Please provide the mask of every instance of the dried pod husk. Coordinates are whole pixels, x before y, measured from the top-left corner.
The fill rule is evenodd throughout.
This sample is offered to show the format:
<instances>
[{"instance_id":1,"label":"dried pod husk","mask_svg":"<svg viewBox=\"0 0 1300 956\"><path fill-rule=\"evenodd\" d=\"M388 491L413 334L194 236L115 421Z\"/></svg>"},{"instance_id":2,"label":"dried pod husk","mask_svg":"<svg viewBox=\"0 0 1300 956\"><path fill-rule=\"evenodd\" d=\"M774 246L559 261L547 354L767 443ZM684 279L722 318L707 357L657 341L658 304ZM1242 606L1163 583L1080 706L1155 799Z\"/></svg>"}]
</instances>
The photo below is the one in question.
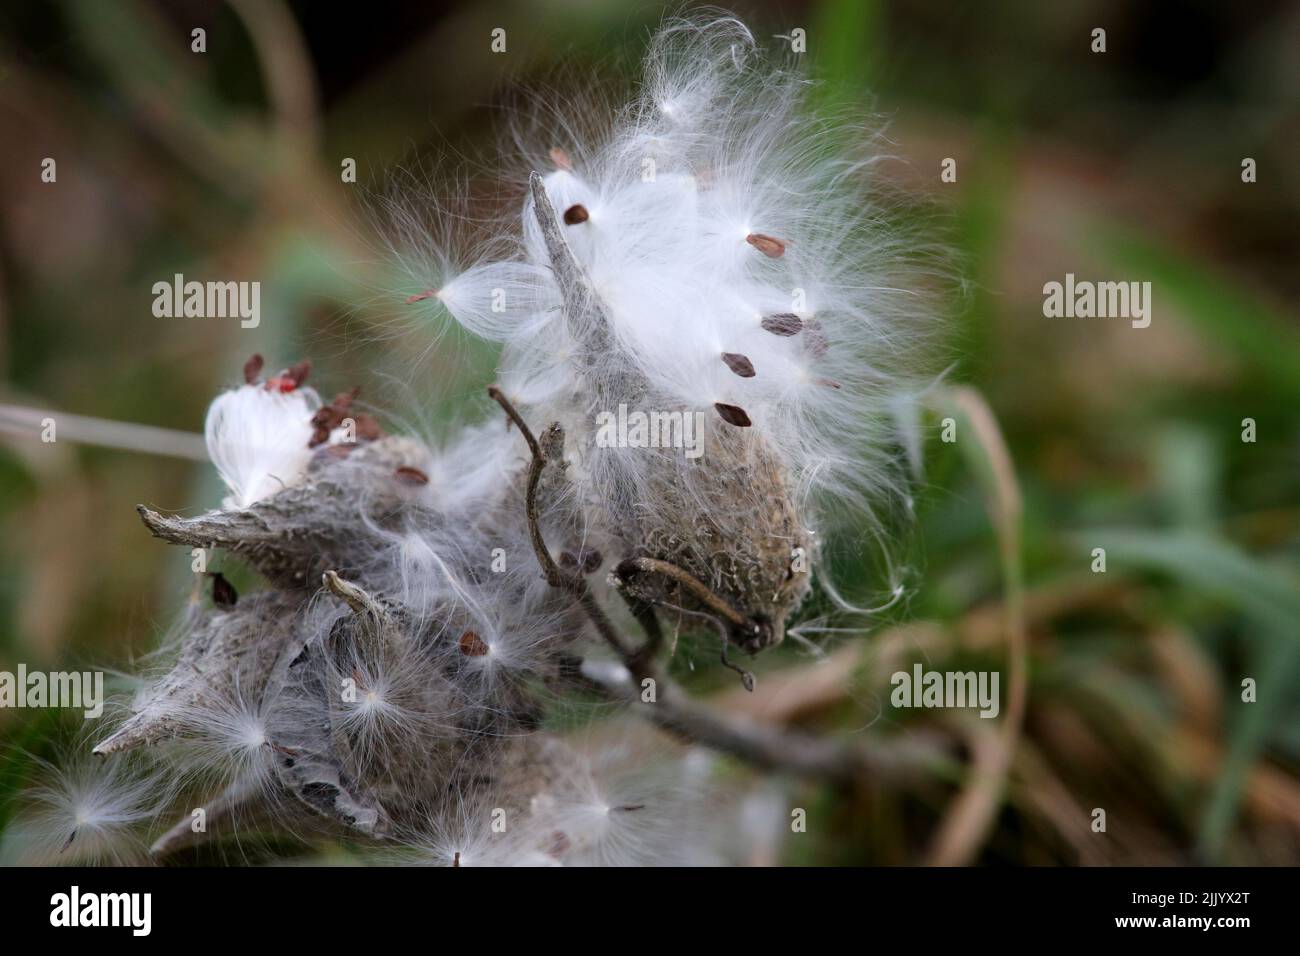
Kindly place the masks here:
<instances>
[{"instance_id":1,"label":"dried pod husk","mask_svg":"<svg viewBox=\"0 0 1300 956\"><path fill-rule=\"evenodd\" d=\"M422 444L405 437L391 436L356 445L345 458L329 454L326 448L317 453L301 481L242 510L214 511L192 518L165 516L142 505L137 508L146 526L156 536L171 543L204 548L223 548L241 557L274 582L291 587L316 587L324 570L350 571L368 541L375 544L375 528L394 524L404 510L420 506L411 500L407 489L421 483L409 476L425 476L430 453Z\"/></svg>"},{"instance_id":2,"label":"dried pod husk","mask_svg":"<svg viewBox=\"0 0 1300 956\"><path fill-rule=\"evenodd\" d=\"M685 572L710 590L735 616L728 616L670 575L620 565L617 575L630 594L643 600L705 615L724 627L731 642L752 654L782 642L787 619L809 593L809 576L796 559L807 554L812 545L785 470L761 436L720 424L707 430L703 455L692 461L673 449L640 449L655 462L646 470L640 494L655 507L640 509L626 555L665 562Z\"/></svg>"}]
</instances>

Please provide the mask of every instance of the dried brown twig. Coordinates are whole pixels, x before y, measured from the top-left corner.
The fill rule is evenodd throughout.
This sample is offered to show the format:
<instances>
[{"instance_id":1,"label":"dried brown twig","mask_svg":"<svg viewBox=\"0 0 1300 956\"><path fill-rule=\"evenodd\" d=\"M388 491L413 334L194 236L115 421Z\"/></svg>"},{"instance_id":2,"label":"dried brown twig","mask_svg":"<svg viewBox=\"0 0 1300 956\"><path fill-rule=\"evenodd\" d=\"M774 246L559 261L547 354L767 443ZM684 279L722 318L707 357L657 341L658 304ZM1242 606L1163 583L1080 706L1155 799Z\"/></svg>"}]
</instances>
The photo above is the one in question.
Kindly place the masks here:
<instances>
[{"instance_id":1,"label":"dried brown twig","mask_svg":"<svg viewBox=\"0 0 1300 956\"><path fill-rule=\"evenodd\" d=\"M604 640L622 657L628 656L630 652L602 608L597 603L584 578L579 574L567 572L556 564L541 534L537 500L537 491L542 471L550 460L529 427L502 392L495 386L489 386L488 393L503 409L523 435L529 446L532 457L526 487L526 514L531 543L544 575L551 586L570 593L582 608ZM552 424L542 436L554 455L563 447L563 433L557 424Z\"/></svg>"}]
</instances>

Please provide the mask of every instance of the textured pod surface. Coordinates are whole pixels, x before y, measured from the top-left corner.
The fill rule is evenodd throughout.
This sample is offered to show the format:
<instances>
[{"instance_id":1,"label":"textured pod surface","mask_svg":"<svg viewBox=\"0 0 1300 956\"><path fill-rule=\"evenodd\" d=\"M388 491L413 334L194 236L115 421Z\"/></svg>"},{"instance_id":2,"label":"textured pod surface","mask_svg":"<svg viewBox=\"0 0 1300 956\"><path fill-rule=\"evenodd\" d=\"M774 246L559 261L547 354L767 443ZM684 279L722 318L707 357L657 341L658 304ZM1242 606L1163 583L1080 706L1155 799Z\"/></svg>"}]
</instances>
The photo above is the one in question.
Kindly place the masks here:
<instances>
[{"instance_id":1,"label":"textured pod surface","mask_svg":"<svg viewBox=\"0 0 1300 956\"><path fill-rule=\"evenodd\" d=\"M643 512L636 523L637 537L629 553L669 562L688 572L744 617L760 626L757 636L730 630L734 641L752 653L782 641L786 620L810 590L809 574L795 570L795 557L811 548L784 470L760 439L725 428L711 433L704 458L698 464L672 454L660 454L658 467L648 472L647 497L665 506ZM708 614L708 609L681 587L660 577L641 575L630 582L632 591L644 599Z\"/></svg>"}]
</instances>

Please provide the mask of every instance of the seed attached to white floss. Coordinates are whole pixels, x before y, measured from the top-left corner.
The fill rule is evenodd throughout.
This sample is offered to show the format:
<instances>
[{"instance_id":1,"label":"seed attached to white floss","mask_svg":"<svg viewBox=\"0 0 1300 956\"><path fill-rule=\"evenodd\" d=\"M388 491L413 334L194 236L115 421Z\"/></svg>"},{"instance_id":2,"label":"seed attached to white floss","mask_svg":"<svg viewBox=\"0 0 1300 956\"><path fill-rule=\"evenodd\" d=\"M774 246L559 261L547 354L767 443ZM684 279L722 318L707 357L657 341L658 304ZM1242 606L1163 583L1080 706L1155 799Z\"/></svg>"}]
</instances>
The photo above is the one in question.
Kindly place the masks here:
<instances>
[{"instance_id":1,"label":"seed attached to white floss","mask_svg":"<svg viewBox=\"0 0 1300 956\"><path fill-rule=\"evenodd\" d=\"M394 477L401 483L414 486L428 485L429 481L428 475L421 470L412 466L403 465L397 467L394 471Z\"/></svg>"},{"instance_id":2,"label":"seed attached to white floss","mask_svg":"<svg viewBox=\"0 0 1300 956\"><path fill-rule=\"evenodd\" d=\"M459 639L458 644L461 653L466 656L486 656L489 652L489 647L474 630L466 630Z\"/></svg>"},{"instance_id":3,"label":"seed attached to white floss","mask_svg":"<svg viewBox=\"0 0 1300 956\"><path fill-rule=\"evenodd\" d=\"M721 358L731 371L743 378L753 378L756 373L753 364L745 355L734 353L722 353Z\"/></svg>"},{"instance_id":4,"label":"seed attached to white floss","mask_svg":"<svg viewBox=\"0 0 1300 956\"><path fill-rule=\"evenodd\" d=\"M721 418L729 424L738 427L750 427L752 423L747 413L741 407L723 403L714 403L715 408Z\"/></svg>"},{"instance_id":5,"label":"seed attached to white floss","mask_svg":"<svg viewBox=\"0 0 1300 956\"><path fill-rule=\"evenodd\" d=\"M752 233L746 236L746 241L765 255L774 259L779 258L785 253L786 242L766 234Z\"/></svg>"},{"instance_id":6,"label":"seed attached to white floss","mask_svg":"<svg viewBox=\"0 0 1300 956\"><path fill-rule=\"evenodd\" d=\"M798 316L792 313L780 313L764 317L761 321L761 327L765 330L778 336L787 337L793 336L799 333L803 327L803 322Z\"/></svg>"}]
</instances>

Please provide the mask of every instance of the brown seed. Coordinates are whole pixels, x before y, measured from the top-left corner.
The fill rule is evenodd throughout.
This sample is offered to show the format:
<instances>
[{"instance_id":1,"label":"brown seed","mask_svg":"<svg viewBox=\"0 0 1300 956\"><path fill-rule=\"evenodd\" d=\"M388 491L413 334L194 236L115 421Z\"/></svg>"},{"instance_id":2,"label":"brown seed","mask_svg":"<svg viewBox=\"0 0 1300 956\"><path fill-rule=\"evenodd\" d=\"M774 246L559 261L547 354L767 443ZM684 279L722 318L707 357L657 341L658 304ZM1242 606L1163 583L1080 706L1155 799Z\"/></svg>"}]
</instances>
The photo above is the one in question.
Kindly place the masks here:
<instances>
[{"instance_id":1,"label":"brown seed","mask_svg":"<svg viewBox=\"0 0 1300 956\"><path fill-rule=\"evenodd\" d=\"M563 215L563 221L568 225L574 225L586 222L589 218L589 213L585 206L581 204L574 204L567 209Z\"/></svg>"},{"instance_id":2,"label":"brown seed","mask_svg":"<svg viewBox=\"0 0 1300 956\"><path fill-rule=\"evenodd\" d=\"M475 631L467 630L459 638L458 645L461 653L466 656L486 656L489 652L489 647Z\"/></svg>"},{"instance_id":3,"label":"brown seed","mask_svg":"<svg viewBox=\"0 0 1300 956\"><path fill-rule=\"evenodd\" d=\"M545 852L550 856L557 859L563 857L569 850L571 846L571 842L567 836L563 831L556 830L552 835L550 845Z\"/></svg>"},{"instance_id":4,"label":"brown seed","mask_svg":"<svg viewBox=\"0 0 1300 956\"><path fill-rule=\"evenodd\" d=\"M243 374L245 383L250 385L255 383L260 375L264 365L263 357L258 353L254 353L246 362L243 367Z\"/></svg>"},{"instance_id":5,"label":"brown seed","mask_svg":"<svg viewBox=\"0 0 1300 956\"><path fill-rule=\"evenodd\" d=\"M396 467L394 473L394 477L404 484L419 486L429 484L429 479L426 473L419 469L411 466L403 466Z\"/></svg>"},{"instance_id":6,"label":"brown seed","mask_svg":"<svg viewBox=\"0 0 1300 956\"><path fill-rule=\"evenodd\" d=\"M737 427L749 427L752 423L746 412L741 407L722 403L715 403L714 406L721 418L728 423Z\"/></svg>"},{"instance_id":7,"label":"brown seed","mask_svg":"<svg viewBox=\"0 0 1300 956\"><path fill-rule=\"evenodd\" d=\"M356 438L361 441L375 441L384 436L384 431L374 416L364 413L353 416L356 424Z\"/></svg>"},{"instance_id":8,"label":"brown seed","mask_svg":"<svg viewBox=\"0 0 1300 956\"><path fill-rule=\"evenodd\" d=\"M413 304L420 301L438 296L438 290L426 289L421 292L410 296L405 300L407 304Z\"/></svg>"},{"instance_id":9,"label":"brown seed","mask_svg":"<svg viewBox=\"0 0 1300 956\"><path fill-rule=\"evenodd\" d=\"M232 584L225 578L221 572L210 572L213 579L213 601L216 606L226 608L232 608L236 606L238 597L236 590Z\"/></svg>"},{"instance_id":10,"label":"brown seed","mask_svg":"<svg viewBox=\"0 0 1300 956\"><path fill-rule=\"evenodd\" d=\"M559 556L559 564L565 569L585 575L591 574L598 570L603 562L603 558L599 550L582 547L571 550L567 549L562 551Z\"/></svg>"},{"instance_id":11,"label":"brown seed","mask_svg":"<svg viewBox=\"0 0 1300 956\"><path fill-rule=\"evenodd\" d=\"M836 389L840 389L841 385L837 382L833 380L825 378L820 378L817 382L819 385Z\"/></svg>"},{"instance_id":12,"label":"brown seed","mask_svg":"<svg viewBox=\"0 0 1300 956\"><path fill-rule=\"evenodd\" d=\"M749 378L754 377L756 373L751 361L745 355L734 353L722 353L722 359L729 369L742 378Z\"/></svg>"},{"instance_id":13,"label":"brown seed","mask_svg":"<svg viewBox=\"0 0 1300 956\"><path fill-rule=\"evenodd\" d=\"M315 447L328 441L331 432L342 425L354 401L359 394L361 388L355 387L349 392L338 393L330 404L317 409L311 421L314 431L308 447Z\"/></svg>"},{"instance_id":14,"label":"brown seed","mask_svg":"<svg viewBox=\"0 0 1300 956\"><path fill-rule=\"evenodd\" d=\"M281 377L287 379L293 383L294 387L299 387L305 382L312 368L312 363L310 359L303 359L303 360L291 366L282 373Z\"/></svg>"},{"instance_id":15,"label":"brown seed","mask_svg":"<svg viewBox=\"0 0 1300 956\"><path fill-rule=\"evenodd\" d=\"M765 234L751 233L745 238L748 243L770 258L779 258L785 253L786 243L782 240Z\"/></svg>"},{"instance_id":16,"label":"brown seed","mask_svg":"<svg viewBox=\"0 0 1300 956\"><path fill-rule=\"evenodd\" d=\"M559 147L553 147L549 152L550 159L558 170L572 171L572 163L570 158L566 151Z\"/></svg>"},{"instance_id":17,"label":"brown seed","mask_svg":"<svg viewBox=\"0 0 1300 956\"><path fill-rule=\"evenodd\" d=\"M798 334L803 326L801 319L793 313L780 313L764 317L760 322L763 329L773 334L784 337L788 337Z\"/></svg>"},{"instance_id":18,"label":"brown seed","mask_svg":"<svg viewBox=\"0 0 1300 956\"><path fill-rule=\"evenodd\" d=\"M290 393L302 385L310 373L312 363L309 359L305 359L283 370L277 375L266 380L263 386L267 390L284 394Z\"/></svg>"},{"instance_id":19,"label":"brown seed","mask_svg":"<svg viewBox=\"0 0 1300 956\"><path fill-rule=\"evenodd\" d=\"M340 425L344 416L342 410L332 404L320 407L313 415L310 423L317 428L323 428L327 431Z\"/></svg>"}]
</instances>

